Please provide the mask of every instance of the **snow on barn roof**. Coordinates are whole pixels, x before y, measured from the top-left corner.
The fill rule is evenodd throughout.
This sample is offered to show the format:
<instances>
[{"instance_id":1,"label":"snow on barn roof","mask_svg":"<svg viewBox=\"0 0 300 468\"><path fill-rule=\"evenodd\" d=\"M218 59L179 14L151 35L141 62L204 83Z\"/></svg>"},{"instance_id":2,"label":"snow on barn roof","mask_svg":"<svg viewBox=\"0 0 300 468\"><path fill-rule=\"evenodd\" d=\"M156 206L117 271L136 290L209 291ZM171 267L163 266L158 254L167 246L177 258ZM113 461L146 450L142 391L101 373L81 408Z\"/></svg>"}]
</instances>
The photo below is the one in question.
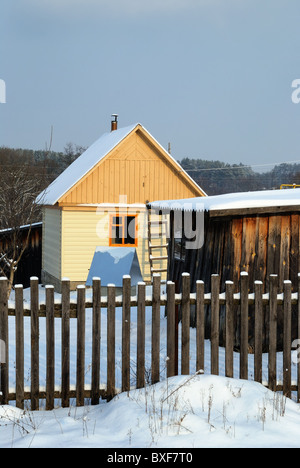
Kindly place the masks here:
<instances>
[{"instance_id":1,"label":"snow on barn roof","mask_svg":"<svg viewBox=\"0 0 300 468\"><path fill-rule=\"evenodd\" d=\"M198 211L219 212L232 212L236 211L241 213L248 210L263 210L272 209L271 212L286 207L300 207L300 189L286 189L284 190L276 190L249 192L235 193L199 198L194 198L178 200L155 201L149 204L151 208L155 209L168 210Z\"/></svg>"},{"instance_id":2,"label":"snow on barn roof","mask_svg":"<svg viewBox=\"0 0 300 468\"><path fill-rule=\"evenodd\" d=\"M45 205L54 205L77 183L87 174L125 138L138 127L143 129L153 141L155 141L165 155L175 163L183 174L189 179L194 186L198 187L205 196L205 194L196 183L182 168L179 164L157 141L141 124L137 123L132 125L104 134L66 169L37 199L37 203Z\"/></svg>"}]
</instances>

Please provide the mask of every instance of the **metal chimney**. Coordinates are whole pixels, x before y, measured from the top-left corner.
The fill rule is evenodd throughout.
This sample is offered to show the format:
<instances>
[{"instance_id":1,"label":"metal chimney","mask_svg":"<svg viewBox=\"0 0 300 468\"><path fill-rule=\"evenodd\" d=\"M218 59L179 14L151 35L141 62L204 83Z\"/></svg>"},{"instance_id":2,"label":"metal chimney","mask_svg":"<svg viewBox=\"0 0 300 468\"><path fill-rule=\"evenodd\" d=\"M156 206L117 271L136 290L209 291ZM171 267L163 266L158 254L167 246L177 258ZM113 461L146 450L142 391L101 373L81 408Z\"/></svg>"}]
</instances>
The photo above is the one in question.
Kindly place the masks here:
<instances>
[{"instance_id":1,"label":"metal chimney","mask_svg":"<svg viewBox=\"0 0 300 468\"><path fill-rule=\"evenodd\" d=\"M118 114L113 114L110 116L114 119L111 122L111 131L113 131L117 130L118 126Z\"/></svg>"}]
</instances>

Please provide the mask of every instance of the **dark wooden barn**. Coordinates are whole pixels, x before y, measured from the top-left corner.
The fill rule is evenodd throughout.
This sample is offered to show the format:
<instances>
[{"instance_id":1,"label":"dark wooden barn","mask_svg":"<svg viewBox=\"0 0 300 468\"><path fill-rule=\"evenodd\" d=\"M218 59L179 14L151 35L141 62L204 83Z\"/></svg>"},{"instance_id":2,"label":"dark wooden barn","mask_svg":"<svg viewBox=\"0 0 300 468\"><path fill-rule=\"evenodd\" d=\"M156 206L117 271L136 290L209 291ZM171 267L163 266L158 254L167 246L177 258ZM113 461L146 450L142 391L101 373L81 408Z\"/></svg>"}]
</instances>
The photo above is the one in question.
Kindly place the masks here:
<instances>
[{"instance_id":1,"label":"dark wooden barn","mask_svg":"<svg viewBox=\"0 0 300 468\"><path fill-rule=\"evenodd\" d=\"M26 243L28 236L29 229L31 229L28 241L28 246L24 253L16 271L14 279L14 284L23 284L24 288L30 287L30 277L35 276L41 279L42 253L42 222L39 223L35 223L31 226L22 226L20 230L22 244ZM8 246L10 242L10 230L0 231L0 252L9 250Z\"/></svg>"},{"instance_id":2,"label":"dark wooden barn","mask_svg":"<svg viewBox=\"0 0 300 468\"><path fill-rule=\"evenodd\" d=\"M268 191L231 194L197 199L155 202L150 205L151 209L170 213L170 230L168 279L175 282L177 286L177 292L181 292L181 276L183 272L191 273L191 289L195 292L196 280L203 280L205 284L205 292L211 292L211 275L216 274L220 275L221 290L225 292L225 284L228 280L234 282L235 292L239 292L239 283L241 272L248 272L249 278L250 292L254 292L254 283L257 279L263 282L264 293L269 292L269 285L270 275L278 274L279 286L279 292L282 292L284 280L292 280L293 291L298 291L298 274L300 270L299 260L300 196L300 189ZM188 239L184 229L184 221L178 226L178 214L181 210L182 219L189 213L193 230L198 233L203 229L203 245L199 248L187 248ZM198 210L203 210L202 222L197 221L196 215Z\"/></svg>"}]
</instances>

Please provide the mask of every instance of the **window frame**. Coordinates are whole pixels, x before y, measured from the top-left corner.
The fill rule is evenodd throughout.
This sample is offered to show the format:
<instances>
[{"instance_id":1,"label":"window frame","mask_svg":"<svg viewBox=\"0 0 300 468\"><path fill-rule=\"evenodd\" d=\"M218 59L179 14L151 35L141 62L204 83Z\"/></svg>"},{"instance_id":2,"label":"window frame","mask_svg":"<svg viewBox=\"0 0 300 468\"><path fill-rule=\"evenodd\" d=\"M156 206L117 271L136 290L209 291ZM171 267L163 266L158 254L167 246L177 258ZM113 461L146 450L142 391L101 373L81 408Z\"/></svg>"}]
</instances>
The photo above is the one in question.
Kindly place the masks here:
<instances>
[{"instance_id":1,"label":"window frame","mask_svg":"<svg viewBox=\"0 0 300 468\"><path fill-rule=\"evenodd\" d=\"M116 213L114 214L110 214L109 227L109 246L114 247L137 247L138 245L138 225L137 220L138 214L136 213ZM126 225L125 220L130 217L131 218L135 218L135 242L133 243L125 243L125 229ZM123 228L122 239L122 243L114 243L113 240L112 231L115 226L122 226ZM113 218L119 218L123 219L121 224L117 224L113 222Z\"/></svg>"}]
</instances>

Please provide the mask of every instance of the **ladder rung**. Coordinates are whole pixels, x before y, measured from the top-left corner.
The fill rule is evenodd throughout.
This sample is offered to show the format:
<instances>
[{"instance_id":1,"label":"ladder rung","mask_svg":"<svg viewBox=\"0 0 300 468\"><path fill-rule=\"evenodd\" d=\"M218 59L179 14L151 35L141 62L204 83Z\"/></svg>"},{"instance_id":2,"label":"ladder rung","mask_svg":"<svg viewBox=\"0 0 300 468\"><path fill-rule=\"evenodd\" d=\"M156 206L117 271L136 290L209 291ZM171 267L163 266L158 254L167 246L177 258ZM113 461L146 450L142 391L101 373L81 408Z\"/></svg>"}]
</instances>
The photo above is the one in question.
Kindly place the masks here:
<instances>
[{"instance_id":1,"label":"ladder rung","mask_svg":"<svg viewBox=\"0 0 300 468\"><path fill-rule=\"evenodd\" d=\"M154 221L155 220L151 221L151 220L147 223L150 225L158 225L167 224L167 220L163 220L157 221L158 220Z\"/></svg>"},{"instance_id":2,"label":"ladder rung","mask_svg":"<svg viewBox=\"0 0 300 468\"><path fill-rule=\"evenodd\" d=\"M154 272L166 272L169 270L165 269L163 269L153 268L152 266L151 270L152 274Z\"/></svg>"},{"instance_id":3,"label":"ladder rung","mask_svg":"<svg viewBox=\"0 0 300 468\"><path fill-rule=\"evenodd\" d=\"M167 260L168 258L168 256L154 256L150 255L150 259L153 260Z\"/></svg>"},{"instance_id":4,"label":"ladder rung","mask_svg":"<svg viewBox=\"0 0 300 468\"><path fill-rule=\"evenodd\" d=\"M168 244L159 245L155 245L149 244L149 248L151 249L155 249L166 248L168 247Z\"/></svg>"}]
</instances>

